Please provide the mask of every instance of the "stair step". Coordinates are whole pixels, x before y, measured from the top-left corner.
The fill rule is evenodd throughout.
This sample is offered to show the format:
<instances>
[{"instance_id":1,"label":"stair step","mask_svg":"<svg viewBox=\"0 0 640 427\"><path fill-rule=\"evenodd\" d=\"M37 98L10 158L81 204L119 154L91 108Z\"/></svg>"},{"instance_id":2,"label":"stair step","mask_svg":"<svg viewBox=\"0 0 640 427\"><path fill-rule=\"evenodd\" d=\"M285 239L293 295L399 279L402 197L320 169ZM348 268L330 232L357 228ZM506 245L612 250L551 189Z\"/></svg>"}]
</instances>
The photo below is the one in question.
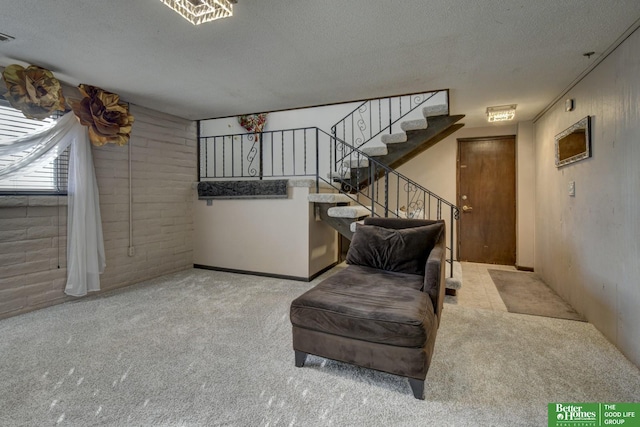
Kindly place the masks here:
<instances>
[{"instance_id":1,"label":"stair step","mask_svg":"<svg viewBox=\"0 0 640 427\"><path fill-rule=\"evenodd\" d=\"M362 152L369 156L384 156L388 154L388 152L387 147L383 145L384 146L372 146L361 149Z\"/></svg>"},{"instance_id":2,"label":"stair step","mask_svg":"<svg viewBox=\"0 0 640 427\"><path fill-rule=\"evenodd\" d=\"M348 166L352 168L365 168L369 166L369 161L368 159L364 157L359 157L361 158L357 158L349 159L347 162Z\"/></svg>"},{"instance_id":3,"label":"stair step","mask_svg":"<svg viewBox=\"0 0 640 427\"><path fill-rule=\"evenodd\" d=\"M354 233L356 232L357 224L364 225L364 220L359 220L361 221L356 221L351 223L350 226L350 231Z\"/></svg>"},{"instance_id":4,"label":"stair step","mask_svg":"<svg viewBox=\"0 0 640 427\"><path fill-rule=\"evenodd\" d=\"M390 134L383 134L381 138L381 141L385 144L402 143L407 141L407 134L404 132L400 133Z\"/></svg>"},{"instance_id":5,"label":"stair step","mask_svg":"<svg viewBox=\"0 0 640 427\"><path fill-rule=\"evenodd\" d=\"M370 216L370 209L360 205L356 205L352 206L341 206L333 207L328 209L327 213L330 217L339 218L356 218L358 219Z\"/></svg>"},{"instance_id":6,"label":"stair step","mask_svg":"<svg viewBox=\"0 0 640 427\"><path fill-rule=\"evenodd\" d=\"M424 117L430 117L435 116L448 115L448 108L446 104L439 104L437 105L427 106L422 109L422 110Z\"/></svg>"},{"instance_id":7,"label":"stair step","mask_svg":"<svg viewBox=\"0 0 640 427\"><path fill-rule=\"evenodd\" d=\"M331 172L332 173L327 174L327 178L331 180L336 179L346 179L349 177L350 173L350 171L346 171L343 173L335 171Z\"/></svg>"},{"instance_id":8,"label":"stair step","mask_svg":"<svg viewBox=\"0 0 640 427\"><path fill-rule=\"evenodd\" d=\"M406 131L426 129L428 127L427 120L424 118L420 119L417 119L405 121L401 122L400 126L402 130L406 132Z\"/></svg>"},{"instance_id":9,"label":"stair step","mask_svg":"<svg viewBox=\"0 0 640 427\"><path fill-rule=\"evenodd\" d=\"M462 268L460 263L454 260L453 265L453 277L450 277L451 268L449 263L445 263L445 280L446 288L449 289L457 290L461 289L462 285Z\"/></svg>"},{"instance_id":10,"label":"stair step","mask_svg":"<svg viewBox=\"0 0 640 427\"><path fill-rule=\"evenodd\" d=\"M344 194L338 193L316 193L308 195L308 201L316 203L349 203L354 200L348 196Z\"/></svg>"},{"instance_id":11,"label":"stair step","mask_svg":"<svg viewBox=\"0 0 640 427\"><path fill-rule=\"evenodd\" d=\"M335 188L329 184L321 180L317 183L315 179L298 178L288 179L288 187L296 187L309 188L314 192L317 184L319 188L321 190L327 189L331 189L335 190Z\"/></svg>"}]
</instances>

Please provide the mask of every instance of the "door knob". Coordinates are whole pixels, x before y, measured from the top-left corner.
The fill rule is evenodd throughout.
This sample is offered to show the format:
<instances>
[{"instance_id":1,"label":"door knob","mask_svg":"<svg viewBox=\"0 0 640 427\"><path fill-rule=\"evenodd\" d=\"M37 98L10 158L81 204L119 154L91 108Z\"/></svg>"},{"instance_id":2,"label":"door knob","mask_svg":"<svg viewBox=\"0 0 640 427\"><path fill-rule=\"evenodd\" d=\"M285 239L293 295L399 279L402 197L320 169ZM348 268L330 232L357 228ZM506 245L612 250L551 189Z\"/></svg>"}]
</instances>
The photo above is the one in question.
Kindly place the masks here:
<instances>
[{"instance_id":1,"label":"door knob","mask_svg":"<svg viewBox=\"0 0 640 427\"><path fill-rule=\"evenodd\" d=\"M462 208L463 211L466 212L472 211L473 208L470 206L464 205Z\"/></svg>"}]
</instances>

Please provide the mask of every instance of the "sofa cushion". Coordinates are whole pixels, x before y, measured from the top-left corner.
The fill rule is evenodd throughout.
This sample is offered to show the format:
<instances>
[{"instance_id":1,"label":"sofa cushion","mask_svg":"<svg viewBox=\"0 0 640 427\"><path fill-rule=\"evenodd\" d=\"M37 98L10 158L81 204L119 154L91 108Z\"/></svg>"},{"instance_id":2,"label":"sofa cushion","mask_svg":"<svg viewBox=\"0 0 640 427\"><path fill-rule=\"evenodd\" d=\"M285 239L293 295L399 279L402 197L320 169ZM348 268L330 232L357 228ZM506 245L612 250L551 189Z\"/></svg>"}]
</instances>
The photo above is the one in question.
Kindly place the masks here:
<instances>
[{"instance_id":1,"label":"sofa cushion","mask_svg":"<svg viewBox=\"0 0 640 427\"><path fill-rule=\"evenodd\" d=\"M427 257L433 248L442 231L441 223L429 225L402 229L385 228L374 225L358 225L352 239L346 258L348 264L365 266L390 271L414 274L424 275Z\"/></svg>"},{"instance_id":2,"label":"sofa cushion","mask_svg":"<svg viewBox=\"0 0 640 427\"><path fill-rule=\"evenodd\" d=\"M303 328L365 341L405 347L422 347L427 340L435 318L433 305L429 296L420 290L423 284L423 276L377 270L370 267L360 266L348 266L347 268L328 278L293 301L290 316L293 325Z\"/></svg>"}]
</instances>

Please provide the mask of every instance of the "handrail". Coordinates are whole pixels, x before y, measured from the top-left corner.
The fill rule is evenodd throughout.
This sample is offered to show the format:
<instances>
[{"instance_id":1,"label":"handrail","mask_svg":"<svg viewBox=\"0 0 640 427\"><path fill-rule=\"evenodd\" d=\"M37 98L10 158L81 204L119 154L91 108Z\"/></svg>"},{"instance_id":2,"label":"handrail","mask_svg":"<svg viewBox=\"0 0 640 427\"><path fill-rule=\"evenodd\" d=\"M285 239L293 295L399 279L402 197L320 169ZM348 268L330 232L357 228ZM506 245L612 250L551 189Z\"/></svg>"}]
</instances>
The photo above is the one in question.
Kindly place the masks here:
<instances>
[{"instance_id":1,"label":"handrail","mask_svg":"<svg viewBox=\"0 0 640 427\"><path fill-rule=\"evenodd\" d=\"M321 129L317 129L322 133L333 139L349 149L352 161L354 156L357 156L356 163L358 162L358 157L361 160L367 160L369 164L373 163L376 167L376 169L386 171L384 172L397 176L415 188L425 192L431 197L437 198L449 207L458 211L458 207L448 201L435 193L427 189L409 178L398 172L394 169L369 156L365 153L357 148L355 148L337 138L334 137ZM352 181L348 181L343 178L340 178L340 183L348 184ZM347 162L343 160L343 162Z\"/></svg>"},{"instance_id":2,"label":"handrail","mask_svg":"<svg viewBox=\"0 0 640 427\"><path fill-rule=\"evenodd\" d=\"M388 166L372 158L357 148L317 127L308 127L248 134L236 134L200 137L200 168L199 175L201 180L256 179L305 176L315 179L317 190L322 182L348 195L353 201L369 208L373 216L442 219L448 216L450 232L449 253L447 260L453 268L454 252L454 221L459 219L459 208L453 204Z\"/></svg>"},{"instance_id":3,"label":"handrail","mask_svg":"<svg viewBox=\"0 0 640 427\"><path fill-rule=\"evenodd\" d=\"M384 132L393 133L394 127L401 119L439 94L444 93L447 98L446 102L448 106L448 91L425 92L367 100L363 102L331 127L331 133L336 137L357 148L362 146Z\"/></svg>"}]
</instances>

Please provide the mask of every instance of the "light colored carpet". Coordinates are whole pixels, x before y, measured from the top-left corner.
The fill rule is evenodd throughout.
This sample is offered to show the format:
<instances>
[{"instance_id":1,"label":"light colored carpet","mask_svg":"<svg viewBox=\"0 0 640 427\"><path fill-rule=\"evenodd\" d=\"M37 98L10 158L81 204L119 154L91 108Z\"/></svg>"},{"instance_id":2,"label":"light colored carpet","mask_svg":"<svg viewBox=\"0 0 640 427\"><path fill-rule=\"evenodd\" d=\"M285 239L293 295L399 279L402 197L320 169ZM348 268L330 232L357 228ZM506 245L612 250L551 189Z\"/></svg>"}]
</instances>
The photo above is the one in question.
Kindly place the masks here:
<instances>
[{"instance_id":1,"label":"light colored carpet","mask_svg":"<svg viewBox=\"0 0 640 427\"><path fill-rule=\"evenodd\" d=\"M538 426L547 424L547 402L636 402L640 394L640 372L589 324L446 305L426 386L426 401L414 400L406 379L310 356L304 368L295 368L288 312L290 301L314 284L192 269L98 297L87 298L0 321L0 426L344 426Z\"/></svg>"},{"instance_id":2,"label":"light colored carpet","mask_svg":"<svg viewBox=\"0 0 640 427\"><path fill-rule=\"evenodd\" d=\"M547 286L537 274L528 272L511 271L487 269L497 289L509 312L580 321L586 321L574 308L560 297L554 290Z\"/></svg>"}]
</instances>

